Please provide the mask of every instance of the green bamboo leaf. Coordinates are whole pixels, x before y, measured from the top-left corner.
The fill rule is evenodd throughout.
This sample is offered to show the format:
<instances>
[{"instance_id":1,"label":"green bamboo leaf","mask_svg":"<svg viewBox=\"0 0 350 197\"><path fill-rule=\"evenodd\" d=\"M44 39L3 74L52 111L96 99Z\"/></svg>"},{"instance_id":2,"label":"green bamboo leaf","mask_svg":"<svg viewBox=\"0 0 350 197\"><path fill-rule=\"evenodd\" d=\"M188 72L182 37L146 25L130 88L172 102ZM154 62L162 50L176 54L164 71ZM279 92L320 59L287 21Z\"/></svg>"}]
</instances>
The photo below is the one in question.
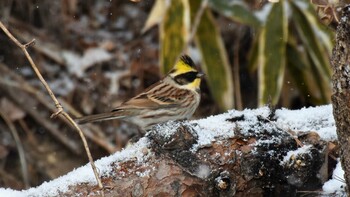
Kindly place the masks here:
<instances>
[{"instance_id":1,"label":"green bamboo leaf","mask_svg":"<svg viewBox=\"0 0 350 197\"><path fill-rule=\"evenodd\" d=\"M334 35L334 31L333 31L321 22L313 4L308 0L296 0L291 2L296 6L297 7L298 7L300 12L302 12L306 19L307 20L314 31L316 35L319 39L319 43L321 43L326 49L329 53L330 54L333 48L334 42L333 43Z\"/></svg>"},{"instance_id":2,"label":"green bamboo leaf","mask_svg":"<svg viewBox=\"0 0 350 197\"><path fill-rule=\"evenodd\" d=\"M212 8L219 13L235 21L236 21L255 27L260 27L261 23L253 13L253 12L249 10L247 5L243 4L245 3L241 1L237 1L217 0L210 0L209 2L210 7Z\"/></svg>"},{"instance_id":3,"label":"green bamboo leaf","mask_svg":"<svg viewBox=\"0 0 350 197\"><path fill-rule=\"evenodd\" d=\"M190 13L188 0L177 0L175 1L171 1L171 5L169 7L166 11L164 18L160 26L160 64L162 72L166 73L170 71L178 57L181 54L189 35L189 25Z\"/></svg>"},{"instance_id":4,"label":"green bamboo leaf","mask_svg":"<svg viewBox=\"0 0 350 197\"><path fill-rule=\"evenodd\" d=\"M288 68L298 88L306 100L310 103L317 105L325 104L329 102L329 98L330 92L329 82L324 78L320 78L321 74L318 71L315 66L312 62L310 55L305 51L305 47L298 46L296 39L291 37L290 35L289 40L287 47L287 58Z\"/></svg>"},{"instance_id":5,"label":"green bamboo leaf","mask_svg":"<svg viewBox=\"0 0 350 197\"><path fill-rule=\"evenodd\" d=\"M288 36L287 25L288 25L287 16L284 6L284 1L282 0L280 2L274 3L268 16L265 27L262 30L261 36L263 37L259 52L260 53L259 64L259 99L258 103L260 106L270 102L275 105L278 102L281 91L284 74L285 67L286 63L286 44Z\"/></svg>"},{"instance_id":6,"label":"green bamboo leaf","mask_svg":"<svg viewBox=\"0 0 350 197\"><path fill-rule=\"evenodd\" d=\"M317 22L308 11L305 11L306 7L309 3L307 2L302 2L306 5L298 5L301 1L298 3L292 1L291 6L293 13L292 17L295 22L296 27L304 46L305 46L311 58L313 63L318 71L322 75L319 77L324 77L330 80L331 72L330 62L329 62L327 49L320 44L325 40L324 36L320 36L321 29L316 27L315 24Z\"/></svg>"},{"instance_id":7,"label":"green bamboo leaf","mask_svg":"<svg viewBox=\"0 0 350 197\"><path fill-rule=\"evenodd\" d=\"M314 77L310 76L311 69L309 65L309 62L302 56L307 56L307 54L299 51L296 45L288 44L287 47L287 52L286 50L287 55L288 73L290 74L299 90L304 97L304 99L308 101L310 103L317 104L321 104L320 100L318 97L319 88L317 86L315 82Z\"/></svg>"},{"instance_id":8,"label":"green bamboo leaf","mask_svg":"<svg viewBox=\"0 0 350 197\"><path fill-rule=\"evenodd\" d=\"M261 40L262 39L261 32L256 36L255 36L253 41L252 44L251 48L248 55L249 55L249 57L248 68L250 72L253 72L257 70L259 61L259 49L261 45L260 46Z\"/></svg>"},{"instance_id":9,"label":"green bamboo leaf","mask_svg":"<svg viewBox=\"0 0 350 197\"><path fill-rule=\"evenodd\" d=\"M320 104L326 104L330 103L331 99L331 89L329 80L325 80L324 76L320 73L319 74L318 69L312 60L311 62L310 60L312 67L309 77L313 77L317 83L316 84L319 90L318 95ZM318 104L317 102L316 104Z\"/></svg>"},{"instance_id":10,"label":"green bamboo leaf","mask_svg":"<svg viewBox=\"0 0 350 197\"><path fill-rule=\"evenodd\" d=\"M199 49L201 55L202 61L202 67L206 74L207 79L210 90L214 98L221 110L226 110L232 108L234 103L233 90L233 84L232 73L229 65L228 60L221 35L213 17L209 9L205 8L204 12L195 35L195 41L196 45ZM191 12L194 17L196 11L199 6L196 1L192 0L191 3Z\"/></svg>"}]
</instances>

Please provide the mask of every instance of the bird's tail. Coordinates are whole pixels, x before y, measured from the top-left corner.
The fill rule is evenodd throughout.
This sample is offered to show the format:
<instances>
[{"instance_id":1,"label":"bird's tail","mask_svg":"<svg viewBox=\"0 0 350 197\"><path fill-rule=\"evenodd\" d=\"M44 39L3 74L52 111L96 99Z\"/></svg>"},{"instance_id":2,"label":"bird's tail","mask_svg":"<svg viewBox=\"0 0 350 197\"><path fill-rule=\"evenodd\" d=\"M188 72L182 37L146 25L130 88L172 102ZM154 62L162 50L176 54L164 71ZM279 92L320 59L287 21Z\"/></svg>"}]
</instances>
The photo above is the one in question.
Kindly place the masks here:
<instances>
[{"instance_id":1,"label":"bird's tail","mask_svg":"<svg viewBox=\"0 0 350 197\"><path fill-rule=\"evenodd\" d=\"M85 116L75 119L78 124L83 124L91 122L101 121L115 119L120 119L126 117L122 115L114 112L107 112L105 113L104 113L92 115Z\"/></svg>"}]
</instances>

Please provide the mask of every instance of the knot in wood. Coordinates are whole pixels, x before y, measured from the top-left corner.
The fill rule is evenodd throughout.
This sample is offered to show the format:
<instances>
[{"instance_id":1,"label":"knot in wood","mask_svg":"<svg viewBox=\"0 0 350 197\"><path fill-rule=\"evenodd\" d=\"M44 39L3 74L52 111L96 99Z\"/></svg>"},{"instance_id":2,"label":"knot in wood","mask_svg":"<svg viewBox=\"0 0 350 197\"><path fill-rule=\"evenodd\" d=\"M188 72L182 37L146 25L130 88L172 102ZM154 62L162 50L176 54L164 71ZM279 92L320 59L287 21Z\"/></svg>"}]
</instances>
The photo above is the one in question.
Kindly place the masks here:
<instances>
[{"instance_id":1,"label":"knot in wood","mask_svg":"<svg viewBox=\"0 0 350 197\"><path fill-rule=\"evenodd\" d=\"M229 189L231 185L231 182L228 172L221 172L219 176L215 178L215 187L221 191L224 191Z\"/></svg>"}]
</instances>

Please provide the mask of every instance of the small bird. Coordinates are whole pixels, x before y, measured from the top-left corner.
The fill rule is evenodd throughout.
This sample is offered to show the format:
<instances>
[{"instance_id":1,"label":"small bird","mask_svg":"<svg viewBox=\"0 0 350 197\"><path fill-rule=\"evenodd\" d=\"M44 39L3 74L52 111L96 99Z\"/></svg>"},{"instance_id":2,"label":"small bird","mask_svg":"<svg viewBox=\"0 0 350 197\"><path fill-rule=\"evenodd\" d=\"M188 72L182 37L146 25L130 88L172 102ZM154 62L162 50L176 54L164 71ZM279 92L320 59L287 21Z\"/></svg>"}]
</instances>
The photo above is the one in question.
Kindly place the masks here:
<instances>
[{"instance_id":1,"label":"small bird","mask_svg":"<svg viewBox=\"0 0 350 197\"><path fill-rule=\"evenodd\" d=\"M118 107L109 112L94 115L84 116L75 120L80 124L84 124L84 123L114 119L120 119L135 124L140 128L146 130L150 129L153 125L171 120L181 120L190 118L197 108L200 102L200 84L203 74L197 71L194 63L190 57L184 54L176 63L173 69L162 79L148 88L138 95L123 103Z\"/></svg>"}]
</instances>

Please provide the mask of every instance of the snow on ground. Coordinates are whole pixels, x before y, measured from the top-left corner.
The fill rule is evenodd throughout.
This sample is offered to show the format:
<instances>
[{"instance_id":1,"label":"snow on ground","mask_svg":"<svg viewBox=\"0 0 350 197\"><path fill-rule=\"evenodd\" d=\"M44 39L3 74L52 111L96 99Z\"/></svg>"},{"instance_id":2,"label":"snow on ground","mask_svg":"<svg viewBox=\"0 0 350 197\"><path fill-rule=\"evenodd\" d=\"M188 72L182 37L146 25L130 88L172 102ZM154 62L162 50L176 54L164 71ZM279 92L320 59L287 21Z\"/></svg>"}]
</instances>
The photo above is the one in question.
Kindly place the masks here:
<instances>
[{"instance_id":1,"label":"snow on ground","mask_svg":"<svg viewBox=\"0 0 350 197\"><path fill-rule=\"evenodd\" d=\"M193 148L193 150L208 145L217 138L229 138L234 136L234 130L238 125L242 134L247 134L249 131L254 130L259 131L263 129L262 126L269 130L270 129L265 127L272 127L268 124L261 126L263 125L256 124L259 122L258 117L259 116L267 118L270 112L269 107L262 107L254 110L250 109L246 109L243 111L231 110L226 113L214 116L211 116L203 119L191 121L191 123L195 123L198 125L194 129L197 131L199 139L197 144ZM236 118L243 117L244 120L234 123L228 119Z\"/></svg>"},{"instance_id":2,"label":"snow on ground","mask_svg":"<svg viewBox=\"0 0 350 197\"><path fill-rule=\"evenodd\" d=\"M296 150L289 151L285 157L284 155L284 157L280 164L283 165L288 162L291 158L299 154L303 154L307 153L310 149L311 147L312 149L312 145L306 145L302 147L301 147Z\"/></svg>"},{"instance_id":3,"label":"snow on ground","mask_svg":"<svg viewBox=\"0 0 350 197\"><path fill-rule=\"evenodd\" d=\"M322 139L328 141L332 141L337 139L335 123L333 116L332 107L331 105L324 105L324 106L305 108L298 110L291 110L283 109L275 111L278 118L277 123L281 128L286 129L290 129L295 132L302 131L314 131L318 133Z\"/></svg>"},{"instance_id":4,"label":"snow on ground","mask_svg":"<svg viewBox=\"0 0 350 197\"><path fill-rule=\"evenodd\" d=\"M298 110L293 110L281 109L276 111L276 115L272 124L259 124L259 117L267 119L270 113L270 109L266 107L255 109L247 109L243 111L230 110L226 113L197 120L189 121L188 124L191 125L198 136L198 141L192 150L195 151L199 148L208 145L213 141L223 138L228 138L233 137L235 128L239 126L241 134L248 134L255 130L259 131L263 129L268 130L277 126L285 130L290 129L296 132L301 131L313 131L318 133L323 140L337 140L336 134L335 125L332 113L332 109L331 105L327 105L310 108L305 108ZM93 173L89 164L74 170L66 175L49 182L46 182L36 188L20 191L16 191L9 189L0 188L0 196L13 196L17 197L28 196L53 196L58 195L58 191L63 192L67 191L69 185L75 185L83 182L93 184L97 184ZM109 167L113 161L124 161L135 157L139 163L146 163L148 157L151 151L145 156L143 150L148 147L149 143L148 138L143 138L138 142L122 151L96 161L96 165L101 175L108 176L112 168ZM162 134L170 137L180 123L178 122L171 122L157 126L157 130ZM330 191L340 186L339 185L327 183L324 187L325 191ZM291 152L290 155L295 154L307 148L305 145L304 149ZM242 120L232 121L228 119L243 117ZM342 169L339 167L338 171Z\"/></svg>"},{"instance_id":5,"label":"snow on ground","mask_svg":"<svg viewBox=\"0 0 350 197\"><path fill-rule=\"evenodd\" d=\"M286 131L289 129L296 133L313 131L318 133L322 140L332 141L337 139L335 124L333 117L332 109L332 105L324 105L324 106L305 108L298 110L294 110L282 109L276 110L276 121L272 121L274 124L263 124L265 125L258 124L259 121L258 116L268 119L271 110L267 107L264 107L256 109L246 109L243 111L231 110L226 113L214 116L211 116L203 119L191 121L191 123L195 123L199 124L195 128L199 136L198 144L193 148L201 147L209 144L217 138L220 137L224 138L233 137L234 133L233 132L238 125L242 134L247 134L253 130L258 131L275 129L277 126ZM243 115L245 120L234 123L226 120L235 117L239 117Z\"/></svg>"},{"instance_id":6,"label":"snow on ground","mask_svg":"<svg viewBox=\"0 0 350 197\"><path fill-rule=\"evenodd\" d=\"M322 188L324 192L332 194L336 194L336 196L340 196L344 194L344 189L346 185L345 186L344 172L341 166L341 164L339 160L333 172L332 179L331 179L324 183L323 187Z\"/></svg>"}]
</instances>

